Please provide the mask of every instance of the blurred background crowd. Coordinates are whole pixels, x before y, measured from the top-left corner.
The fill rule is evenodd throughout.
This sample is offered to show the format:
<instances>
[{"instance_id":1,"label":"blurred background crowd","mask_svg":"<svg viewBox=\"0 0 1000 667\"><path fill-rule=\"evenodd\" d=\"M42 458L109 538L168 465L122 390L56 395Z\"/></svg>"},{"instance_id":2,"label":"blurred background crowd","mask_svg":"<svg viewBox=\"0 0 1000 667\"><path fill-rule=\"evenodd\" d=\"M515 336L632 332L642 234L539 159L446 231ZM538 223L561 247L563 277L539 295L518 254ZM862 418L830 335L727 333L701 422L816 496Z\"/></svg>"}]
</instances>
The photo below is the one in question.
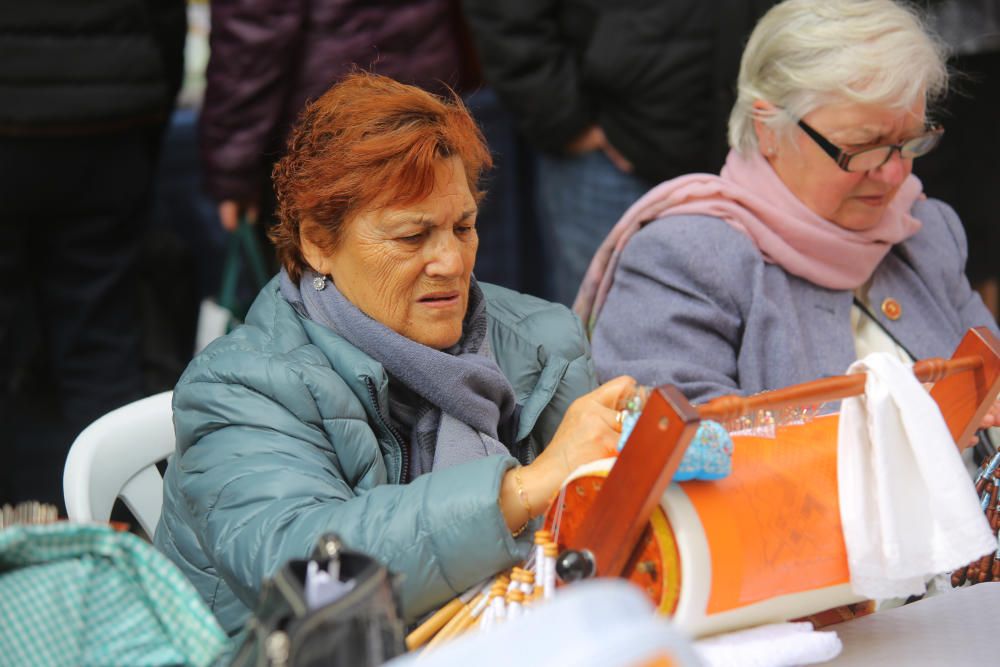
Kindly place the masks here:
<instances>
[{"instance_id":1,"label":"blurred background crowd","mask_svg":"<svg viewBox=\"0 0 1000 667\"><path fill-rule=\"evenodd\" d=\"M201 303L219 295L229 236L243 218L263 237L275 206L269 173L301 108L354 68L368 69L443 94L459 94L478 122L495 157L478 218L477 278L570 305L596 247L632 202L660 181L693 172L718 172L726 155L726 129L742 47L756 21L773 0L619 0L199 0L38 0L0 7L0 487L0 503L34 499L62 505L61 468L71 441L89 422L119 405L172 387L193 353ZM995 314L998 306L1000 178L1000 4L995 0L921 0L939 33L949 44L957 77L945 105L931 113L947 128L942 148L915 165L927 193L954 205L969 235L968 275ZM238 294L248 302L257 288L246 279Z\"/></svg>"}]
</instances>

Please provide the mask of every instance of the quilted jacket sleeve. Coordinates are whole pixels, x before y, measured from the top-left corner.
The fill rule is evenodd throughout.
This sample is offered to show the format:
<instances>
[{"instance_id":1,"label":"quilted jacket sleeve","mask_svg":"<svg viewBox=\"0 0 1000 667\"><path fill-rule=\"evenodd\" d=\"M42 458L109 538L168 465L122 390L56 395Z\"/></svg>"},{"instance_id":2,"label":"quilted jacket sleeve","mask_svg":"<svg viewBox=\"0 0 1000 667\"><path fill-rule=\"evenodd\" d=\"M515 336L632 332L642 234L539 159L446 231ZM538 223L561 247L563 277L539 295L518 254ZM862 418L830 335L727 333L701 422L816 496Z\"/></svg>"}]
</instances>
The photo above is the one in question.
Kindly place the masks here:
<instances>
[{"instance_id":1,"label":"quilted jacket sleeve","mask_svg":"<svg viewBox=\"0 0 1000 667\"><path fill-rule=\"evenodd\" d=\"M281 358L231 346L219 355L191 366L175 392L175 421L178 439L177 472L180 493L201 548L220 575L246 605L253 606L261 581L287 560L308 555L318 535L329 530L339 533L347 545L373 555L402 576L403 613L410 619L518 559L517 548L499 512L498 499L501 476L515 461L507 457L492 457L425 475L406 485L389 484L379 446L360 403L332 370L320 364L320 353L305 347Z\"/></svg>"},{"instance_id":2,"label":"quilted jacket sleeve","mask_svg":"<svg viewBox=\"0 0 1000 667\"><path fill-rule=\"evenodd\" d=\"M580 321L576 316L567 312L563 322L554 330L567 332L557 343L552 343L553 353L568 361L565 371L545 408L540 415L533 432L534 438L544 446L549 443L559 426L568 408L576 399L594 389L598 384L589 346Z\"/></svg>"},{"instance_id":3,"label":"quilted jacket sleeve","mask_svg":"<svg viewBox=\"0 0 1000 667\"><path fill-rule=\"evenodd\" d=\"M493 285L480 283L487 296L492 324L492 344L503 372L512 382L522 407L519 440L530 435L532 455L537 455L551 440L571 403L596 387L597 381L589 345L579 318L563 305L552 303Z\"/></svg>"}]
</instances>

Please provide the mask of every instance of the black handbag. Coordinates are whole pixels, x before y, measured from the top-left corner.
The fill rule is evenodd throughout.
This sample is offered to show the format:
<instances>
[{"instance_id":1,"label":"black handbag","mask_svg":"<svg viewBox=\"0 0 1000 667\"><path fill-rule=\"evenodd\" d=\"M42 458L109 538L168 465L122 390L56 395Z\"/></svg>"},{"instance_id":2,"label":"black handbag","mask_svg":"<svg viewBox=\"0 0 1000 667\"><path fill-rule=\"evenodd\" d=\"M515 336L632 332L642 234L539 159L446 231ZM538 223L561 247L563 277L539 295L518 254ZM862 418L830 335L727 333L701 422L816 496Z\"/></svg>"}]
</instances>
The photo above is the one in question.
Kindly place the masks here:
<instances>
[{"instance_id":1,"label":"black handbag","mask_svg":"<svg viewBox=\"0 0 1000 667\"><path fill-rule=\"evenodd\" d=\"M394 577L385 567L367 555L344 548L335 534L325 534L319 540L312 559L324 570L332 560L339 560L339 581L354 582L349 590L331 603L310 610L307 604L305 588L309 560L294 560L287 563L271 578L264 582L255 613L248 622L245 640L235 654L232 665L242 667L316 667L325 666L375 667L404 652L404 624L400 615Z\"/></svg>"}]
</instances>

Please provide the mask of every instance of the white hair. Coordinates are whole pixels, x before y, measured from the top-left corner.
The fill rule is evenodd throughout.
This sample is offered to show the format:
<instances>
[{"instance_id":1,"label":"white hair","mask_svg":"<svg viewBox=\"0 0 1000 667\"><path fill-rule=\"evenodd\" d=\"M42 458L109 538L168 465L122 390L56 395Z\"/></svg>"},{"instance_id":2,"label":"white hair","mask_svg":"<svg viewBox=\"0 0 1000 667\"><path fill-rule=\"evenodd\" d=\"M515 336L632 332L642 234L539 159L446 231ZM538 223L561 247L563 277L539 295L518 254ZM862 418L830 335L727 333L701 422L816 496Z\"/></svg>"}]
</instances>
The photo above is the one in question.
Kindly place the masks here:
<instances>
[{"instance_id":1,"label":"white hair","mask_svg":"<svg viewBox=\"0 0 1000 667\"><path fill-rule=\"evenodd\" d=\"M753 120L759 119L780 135L787 133L797 119L826 104L839 102L858 103L902 109L910 108L923 96L926 101L938 100L947 90L946 47L929 29L915 8L892 0L785 0L768 11L757 24L743 52L738 81L738 96L729 120L729 144L744 156L758 149ZM753 109L756 100L768 101L774 108L769 110Z\"/></svg>"}]
</instances>

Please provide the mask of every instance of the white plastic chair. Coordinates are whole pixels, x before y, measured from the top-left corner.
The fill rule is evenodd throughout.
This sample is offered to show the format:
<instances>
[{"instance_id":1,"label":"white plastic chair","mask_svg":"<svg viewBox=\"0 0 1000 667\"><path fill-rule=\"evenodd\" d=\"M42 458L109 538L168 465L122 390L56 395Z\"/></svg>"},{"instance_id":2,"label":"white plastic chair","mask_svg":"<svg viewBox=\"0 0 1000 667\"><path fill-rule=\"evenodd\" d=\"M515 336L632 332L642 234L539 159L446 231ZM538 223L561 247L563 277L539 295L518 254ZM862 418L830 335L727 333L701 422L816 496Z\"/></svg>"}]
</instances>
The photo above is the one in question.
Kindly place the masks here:
<instances>
[{"instance_id":1,"label":"white plastic chair","mask_svg":"<svg viewBox=\"0 0 1000 667\"><path fill-rule=\"evenodd\" d=\"M139 400L112 411L93 422L76 438L68 454L63 475L64 496L69 520L83 522L105 522L109 520L115 499L120 497L150 538L153 534L161 514L163 481L155 464L173 453L175 446L171 404L172 392L168 391Z\"/></svg>"}]
</instances>

